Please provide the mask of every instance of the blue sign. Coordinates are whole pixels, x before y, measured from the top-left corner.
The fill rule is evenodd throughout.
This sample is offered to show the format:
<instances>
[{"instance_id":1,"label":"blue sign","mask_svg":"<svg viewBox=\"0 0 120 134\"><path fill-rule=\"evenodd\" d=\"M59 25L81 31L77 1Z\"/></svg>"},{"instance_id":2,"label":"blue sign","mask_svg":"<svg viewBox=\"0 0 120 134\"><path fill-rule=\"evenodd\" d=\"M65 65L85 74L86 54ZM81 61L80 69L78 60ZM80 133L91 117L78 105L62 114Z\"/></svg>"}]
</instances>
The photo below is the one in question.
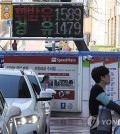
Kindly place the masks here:
<instances>
[{"instance_id":1,"label":"blue sign","mask_svg":"<svg viewBox=\"0 0 120 134\"><path fill-rule=\"evenodd\" d=\"M66 109L66 103L61 103L61 109Z\"/></svg>"},{"instance_id":2,"label":"blue sign","mask_svg":"<svg viewBox=\"0 0 120 134\"><path fill-rule=\"evenodd\" d=\"M12 20L7 20L7 25L12 25Z\"/></svg>"}]
</instances>

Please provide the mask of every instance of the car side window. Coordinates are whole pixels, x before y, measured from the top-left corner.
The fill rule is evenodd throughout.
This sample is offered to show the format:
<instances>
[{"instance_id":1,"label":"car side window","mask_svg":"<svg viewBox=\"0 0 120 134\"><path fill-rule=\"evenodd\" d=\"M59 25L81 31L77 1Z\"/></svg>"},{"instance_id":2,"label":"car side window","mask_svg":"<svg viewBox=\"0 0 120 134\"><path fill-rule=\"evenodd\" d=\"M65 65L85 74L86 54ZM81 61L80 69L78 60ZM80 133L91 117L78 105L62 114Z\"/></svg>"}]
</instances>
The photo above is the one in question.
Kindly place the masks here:
<instances>
[{"instance_id":1,"label":"car side window","mask_svg":"<svg viewBox=\"0 0 120 134\"><path fill-rule=\"evenodd\" d=\"M39 95L41 90L37 81L36 77L35 76L27 75L29 80L30 80L30 82L34 90L34 92L38 95Z\"/></svg>"},{"instance_id":2,"label":"car side window","mask_svg":"<svg viewBox=\"0 0 120 134\"><path fill-rule=\"evenodd\" d=\"M31 96L26 82L25 79L21 78L20 80L19 87L19 91L18 98L31 98Z\"/></svg>"}]
</instances>

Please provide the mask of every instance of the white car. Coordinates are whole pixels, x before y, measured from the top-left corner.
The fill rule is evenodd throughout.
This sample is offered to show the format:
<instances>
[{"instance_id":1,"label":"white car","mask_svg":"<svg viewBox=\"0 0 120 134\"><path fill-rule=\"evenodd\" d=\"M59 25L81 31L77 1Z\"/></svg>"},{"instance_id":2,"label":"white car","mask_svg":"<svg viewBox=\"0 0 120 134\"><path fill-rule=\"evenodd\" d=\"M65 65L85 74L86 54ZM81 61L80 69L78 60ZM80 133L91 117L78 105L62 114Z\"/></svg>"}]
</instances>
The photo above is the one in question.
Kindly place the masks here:
<instances>
[{"instance_id":1,"label":"white car","mask_svg":"<svg viewBox=\"0 0 120 134\"><path fill-rule=\"evenodd\" d=\"M38 96L39 94L39 92L44 93L44 92L50 94L50 96L52 96L54 95L52 94L57 92L52 89L48 89L50 88L46 89L46 91L41 88L41 85L39 81L38 77L34 71L32 70L24 70L24 71L28 77L33 86L36 86L34 87ZM46 116L46 133L49 134L50 132L50 113L51 111L50 106L50 102L49 101L45 101L44 104L45 108L44 108Z\"/></svg>"},{"instance_id":2,"label":"white car","mask_svg":"<svg viewBox=\"0 0 120 134\"><path fill-rule=\"evenodd\" d=\"M47 131L48 133L49 134L50 121L51 113L51 108L50 103L51 102L47 101L45 103L45 108L46 118L47 116L46 120L48 128L47 130L49 131ZM46 91L49 92L54 98L54 96L56 93L56 91L50 88L44 89L43 90L44 86L43 85L42 90L42 91ZM44 79L42 78L46 75L38 75L39 82L42 83L40 82ZM42 85L41 84L41 86L42 86Z\"/></svg>"},{"instance_id":3,"label":"white car","mask_svg":"<svg viewBox=\"0 0 120 134\"><path fill-rule=\"evenodd\" d=\"M52 47L53 41L51 40L46 40L45 43L45 48L49 50L50 51L52 51ZM58 50L62 50L62 46L60 42L61 41L55 41L55 49Z\"/></svg>"},{"instance_id":4,"label":"white car","mask_svg":"<svg viewBox=\"0 0 120 134\"><path fill-rule=\"evenodd\" d=\"M56 93L56 91L54 89L48 88L47 87L46 91L50 93L54 96ZM43 79L43 77L46 75L37 75L37 76L38 77L40 84ZM41 86L42 90L44 90L46 89L42 89L44 88Z\"/></svg>"},{"instance_id":5,"label":"white car","mask_svg":"<svg viewBox=\"0 0 120 134\"><path fill-rule=\"evenodd\" d=\"M17 106L21 108L21 114L19 117L15 117L17 126L17 134L45 134L46 122L44 110L44 103L41 101L47 101L53 98L49 94L41 93L40 94L41 97L37 97L36 92L34 91L32 86L28 78L23 71L17 70L19 69L14 69L0 68L0 87L3 94L6 100L8 105L10 105Z\"/></svg>"},{"instance_id":6,"label":"white car","mask_svg":"<svg viewBox=\"0 0 120 134\"><path fill-rule=\"evenodd\" d=\"M16 116L20 116L21 112L20 108L15 106L8 106L0 90L0 134L15 134L17 133L15 120L14 117Z\"/></svg>"}]
</instances>

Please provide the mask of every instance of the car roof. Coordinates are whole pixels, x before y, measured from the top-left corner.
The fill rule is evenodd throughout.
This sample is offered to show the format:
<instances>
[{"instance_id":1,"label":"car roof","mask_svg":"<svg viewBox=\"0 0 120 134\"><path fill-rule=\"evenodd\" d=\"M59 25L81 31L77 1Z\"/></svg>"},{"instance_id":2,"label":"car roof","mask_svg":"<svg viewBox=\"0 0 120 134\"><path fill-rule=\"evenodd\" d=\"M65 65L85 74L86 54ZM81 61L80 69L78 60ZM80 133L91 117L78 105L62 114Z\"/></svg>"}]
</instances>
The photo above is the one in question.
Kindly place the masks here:
<instances>
[{"instance_id":1,"label":"car roof","mask_svg":"<svg viewBox=\"0 0 120 134\"><path fill-rule=\"evenodd\" d=\"M15 75L22 76L24 73L18 69L14 69L4 68L0 68L0 74L11 75Z\"/></svg>"}]
</instances>

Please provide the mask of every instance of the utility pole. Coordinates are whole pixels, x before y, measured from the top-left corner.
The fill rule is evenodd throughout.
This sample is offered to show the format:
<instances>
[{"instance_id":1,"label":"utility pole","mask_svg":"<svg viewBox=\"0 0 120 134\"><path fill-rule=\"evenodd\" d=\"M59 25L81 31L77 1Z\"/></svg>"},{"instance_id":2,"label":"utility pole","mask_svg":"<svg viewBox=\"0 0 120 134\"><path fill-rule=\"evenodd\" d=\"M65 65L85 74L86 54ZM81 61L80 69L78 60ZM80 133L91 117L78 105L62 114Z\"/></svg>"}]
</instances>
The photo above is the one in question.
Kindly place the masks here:
<instances>
[{"instance_id":1,"label":"utility pole","mask_svg":"<svg viewBox=\"0 0 120 134\"><path fill-rule=\"evenodd\" d=\"M12 25L10 25L9 28L9 33L11 39L12 36ZM12 40L10 40L10 50L12 50Z\"/></svg>"},{"instance_id":2,"label":"utility pole","mask_svg":"<svg viewBox=\"0 0 120 134\"><path fill-rule=\"evenodd\" d=\"M89 17L90 5L90 0L85 0L86 13L86 17Z\"/></svg>"},{"instance_id":3,"label":"utility pole","mask_svg":"<svg viewBox=\"0 0 120 134\"><path fill-rule=\"evenodd\" d=\"M55 51L55 41L52 41L52 51Z\"/></svg>"}]
</instances>

